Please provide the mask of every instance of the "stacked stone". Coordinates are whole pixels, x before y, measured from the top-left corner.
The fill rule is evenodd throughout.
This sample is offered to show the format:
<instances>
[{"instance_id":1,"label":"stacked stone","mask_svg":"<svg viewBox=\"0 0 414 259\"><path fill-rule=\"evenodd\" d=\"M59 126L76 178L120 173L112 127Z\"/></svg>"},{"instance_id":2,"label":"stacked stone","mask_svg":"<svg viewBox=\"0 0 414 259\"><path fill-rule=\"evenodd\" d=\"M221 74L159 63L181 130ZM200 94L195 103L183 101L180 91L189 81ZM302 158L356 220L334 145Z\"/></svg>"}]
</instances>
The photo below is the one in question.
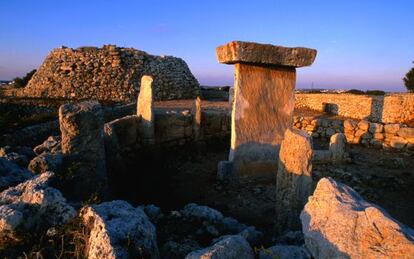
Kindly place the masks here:
<instances>
[{"instance_id":1,"label":"stacked stone","mask_svg":"<svg viewBox=\"0 0 414 259\"><path fill-rule=\"evenodd\" d=\"M339 120L329 119L324 119L312 117L306 117L294 116L293 123L293 127L299 129L304 130L314 138L329 138L336 133L343 133L343 121Z\"/></svg>"},{"instance_id":2,"label":"stacked stone","mask_svg":"<svg viewBox=\"0 0 414 259\"><path fill-rule=\"evenodd\" d=\"M405 149L403 148L414 149L414 128L406 127L402 124L387 124L375 123L369 122L364 120L357 122L353 120L344 120L344 132L348 143L356 144L360 144L367 145L375 147L391 147L397 149Z\"/></svg>"},{"instance_id":3,"label":"stacked stone","mask_svg":"<svg viewBox=\"0 0 414 259\"><path fill-rule=\"evenodd\" d=\"M27 86L19 91L18 96L57 98L82 99L90 98L105 101L112 101L131 102L135 101L140 87L141 78L144 74L154 77L155 100L196 98L199 94L199 83L192 74L187 65L182 59L169 56L154 56L132 48L122 48L111 45L105 45L101 48L85 47L74 49L64 47L52 50L47 57Z\"/></svg>"}]
</instances>

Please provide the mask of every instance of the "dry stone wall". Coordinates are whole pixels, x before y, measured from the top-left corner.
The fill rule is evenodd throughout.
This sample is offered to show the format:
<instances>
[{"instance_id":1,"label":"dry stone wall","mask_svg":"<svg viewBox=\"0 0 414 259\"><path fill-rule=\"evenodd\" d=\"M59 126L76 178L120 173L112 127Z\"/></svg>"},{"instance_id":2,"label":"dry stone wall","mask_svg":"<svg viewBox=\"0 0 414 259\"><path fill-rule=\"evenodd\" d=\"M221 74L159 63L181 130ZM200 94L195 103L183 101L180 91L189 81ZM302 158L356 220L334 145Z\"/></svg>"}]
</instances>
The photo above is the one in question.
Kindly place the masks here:
<instances>
[{"instance_id":1,"label":"dry stone wall","mask_svg":"<svg viewBox=\"0 0 414 259\"><path fill-rule=\"evenodd\" d=\"M180 99L194 98L200 94L199 84L196 78L192 74L184 60L170 56L156 56L131 48L122 48L111 45L105 45L101 48L93 47L84 47L76 49L63 47L52 50L26 87L15 91L9 95L29 97L64 98L75 99L96 99L102 101L117 101L126 102L135 101L140 88L141 77L148 74L154 78L155 100Z\"/></svg>"},{"instance_id":2,"label":"dry stone wall","mask_svg":"<svg viewBox=\"0 0 414 259\"><path fill-rule=\"evenodd\" d=\"M370 122L366 120L356 120L348 119L344 120L338 119L321 118L309 116L307 117L295 116L293 122L293 127L307 132L314 138L329 138L337 133L344 133L348 144L360 144L375 148L389 148L414 150L414 127L409 127L405 124L395 123L380 123Z\"/></svg>"},{"instance_id":3,"label":"dry stone wall","mask_svg":"<svg viewBox=\"0 0 414 259\"><path fill-rule=\"evenodd\" d=\"M384 96L354 95L356 94L303 94L297 93L295 96L295 108L308 108L319 111L327 111L342 116L357 119L364 119L375 122L390 123L397 123L414 124L414 94L410 93L400 94L388 94Z\"/></svg>"}]
</instances>

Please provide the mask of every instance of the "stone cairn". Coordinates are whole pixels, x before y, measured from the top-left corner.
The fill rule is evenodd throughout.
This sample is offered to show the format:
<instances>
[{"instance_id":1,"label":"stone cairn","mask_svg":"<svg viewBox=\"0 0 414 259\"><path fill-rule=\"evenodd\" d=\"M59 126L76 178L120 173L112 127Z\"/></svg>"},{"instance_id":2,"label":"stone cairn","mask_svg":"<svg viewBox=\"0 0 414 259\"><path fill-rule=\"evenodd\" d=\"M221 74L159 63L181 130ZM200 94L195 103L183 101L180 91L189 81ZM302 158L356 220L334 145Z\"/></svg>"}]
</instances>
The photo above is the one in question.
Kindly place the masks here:
<instances>
[{"instance_id":1,"label":"stone cairn","mask_svg":"<svg viewBox=\"0 0 414 259\"><path fill-rule=\"evenodd\" d=\"M69 99L93 99L101 101L131 102L135 101L140 88L141 76L150 74L154 79L154 96L155 100L184 99L195 98L200 92L199 84L183 59L170 56L155 56L142 51L131 48L123 48L112 45L105 45L101 48L93 47L83 47L75 49L64 47L53 49L46 58L26 87L18 90L13 94L17 96L28 97L62 98Z\"/></svg>"},{"instance_id":2,"label":"stone cairn","mask_svg":"<svg viewBox=\"0 0 414 259\"><path fill-rule=\"evenodd\" d=\"M222 178L225 174L230 177L235 176L252 175L257 176L274 174L277 170L277 159L280 146L286 129L291 128L294 105L294 91L296 76L296 67L308 66L312 64L316 56L316 50L304 48L289 48L271 45L237 41L233 41L216 49L216 55L219 63L230 64L235 64L234 102L232 111L231 128L231 148L228 161L221 162L218 167L219 169L218 176Z\"/></svg>"}]
</instances>

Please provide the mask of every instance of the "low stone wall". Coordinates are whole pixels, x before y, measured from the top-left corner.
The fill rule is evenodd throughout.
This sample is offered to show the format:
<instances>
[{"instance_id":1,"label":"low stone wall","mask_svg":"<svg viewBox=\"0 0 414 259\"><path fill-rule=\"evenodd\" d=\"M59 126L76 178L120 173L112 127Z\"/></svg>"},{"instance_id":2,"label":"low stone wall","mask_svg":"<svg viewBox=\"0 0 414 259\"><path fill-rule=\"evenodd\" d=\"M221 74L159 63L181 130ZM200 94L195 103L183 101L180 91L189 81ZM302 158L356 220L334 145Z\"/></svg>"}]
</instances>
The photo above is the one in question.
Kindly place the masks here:
<instances>
[{"instance_id":1,"label":"low stone wall","mask_svg":"<svg viewBox=\"0 0 414 259\"><path fill-rule=\"evenodd\" d=\"M179 111L175 110L157 109L155 113L154 129L155 137L153 144L158 145L183 145L195 141L195 134L193 124L194 116L189 109ZM128 151L132 149L136 149L144 145L139 129L140 125L140 118L135 115L131 115L108 122L105 126L107 136L116 140L121 151ZM228 113L212 110L203 110L201 117L201 123L200 127L201 135L199 139L201 141L213 138L222 138L230 135L230 118ZM107 138L107 142L114 142L109 140Z\"/></svg>"},{"instance_id":2,"label":"low stone wall","mask_svg":"<svg viewBox=\"0 0 414 259\"><path fill-rule=\"evenodd\" d=\"M310 134L314 138L329 138L336 133L344 133L349 144L361 144L369 147L380 148L389 148L414 150L414 127L409 127L405 124L393 123L376 123L363 120L353 120L349 119L345 120L337 119L330 119L314 117L303 117L295 116L294 118L293 127L304 130Z\"/></svg>"},{"instance_id":3,"label":"low stone wall","mask_svg":"<svg viewBox=\"0 0 414 259\"><path fill-rule=\"evenodd\" d=\"M314 110L328 112L342 116L361 120L362 119L375 122L390 123L404 123L414 126L414 94L410 93L398 94L388 94L384 96L354 95L356 94L313 94L296 93L295 96L295 108L309 108Z\"/></svg>"}]
</instances>

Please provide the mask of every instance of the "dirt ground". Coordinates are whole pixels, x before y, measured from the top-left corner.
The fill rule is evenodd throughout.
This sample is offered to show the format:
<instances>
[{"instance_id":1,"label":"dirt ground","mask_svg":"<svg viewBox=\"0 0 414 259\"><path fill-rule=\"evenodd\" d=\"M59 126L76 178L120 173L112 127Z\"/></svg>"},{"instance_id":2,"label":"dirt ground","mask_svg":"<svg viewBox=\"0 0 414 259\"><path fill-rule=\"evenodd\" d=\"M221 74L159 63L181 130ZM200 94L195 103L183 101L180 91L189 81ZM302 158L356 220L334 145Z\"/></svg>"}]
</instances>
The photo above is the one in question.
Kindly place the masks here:
<instances>
[{"instance_id":1,"label":"dirt ground","mask_svg":"<svg viewBox=\"0 0 414 259\"><path fill-rule=\"evenodd\" d=\"M277 222L275 222L275 178L249 180L245 179L236 184L221 184L216 181L217 163L222 160L227 160L229 140L225 139L218 143L208 143L204 146L187 148L186 152L164 150L169 154L154 158L145 158L143 163L153 165L149 167L138 162L149 171L145 173L141 168L140 173L145 179L143 186L134 186L141 191L137 196L122 197L136 204L142 203L158 205L165 211L180 209L185 205L192 202L216 208L226 216L231 216L246 224L253 225L265 233L266 239L270 242L275 235L274 227ZM313 171L315 182L322 177L329 176L352 187L366 200L382 207L392 216L403 223L414 228L414 203L412 199L414 195L414 153L399 152L366 148L361 146L352 145L347 147L353 162L341 165L322 165L314 164ZM316 142L315 146L319 149L327 145L327 143ZM150 175L154 178L149 182L145 175ZM128 187L123 186L128 191Z\"/></svg>"}]
</instances>

